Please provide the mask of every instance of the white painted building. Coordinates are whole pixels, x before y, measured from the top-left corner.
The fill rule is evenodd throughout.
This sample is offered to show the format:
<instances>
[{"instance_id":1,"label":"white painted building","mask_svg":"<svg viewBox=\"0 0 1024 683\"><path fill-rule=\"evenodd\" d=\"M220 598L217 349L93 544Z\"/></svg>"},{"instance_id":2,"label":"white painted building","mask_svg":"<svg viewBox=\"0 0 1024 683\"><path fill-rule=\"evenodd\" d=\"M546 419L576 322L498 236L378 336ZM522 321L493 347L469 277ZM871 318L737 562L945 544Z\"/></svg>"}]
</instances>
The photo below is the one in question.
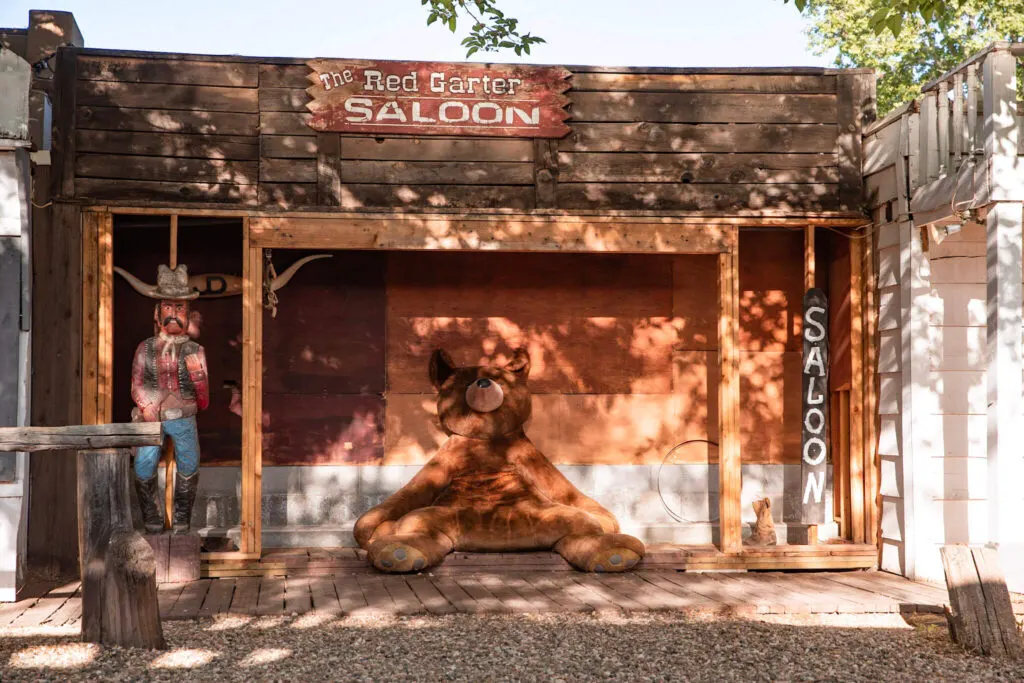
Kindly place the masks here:
<instances>
[{"instance_id":1,"label":"white painted building","mask_svg":"<svg viewBox=\"0 0 1024 683\"><path fill-rule=\"evenodd\" d=\"M881 515L881 568L921 580L944 581L939 548L947 543L997 547L1011 590L1024 591L1024 433L1022 426L1022 211L1024 192L1020 124L1016 111L1015 63L1024 46L998 42L922 89L922 97L895 111L866 130L864 172L873 215L878 285L879 440Z\"/></svg>"},{"instance_id":2,"label":"white painted building","mask_svg":"<svg viewBox=\"0 0 1024 683\"><path fill-rule=\"evenodd\" d=\"M22 426L28 424L29 404L30 309L28 305L30 274L30 207L31 185L29 150L29 97L32 75L31 65L11 50L0 47L0 188L0 426ZM24 453L0 453L0 601L13 601L24 568L27 531L28 456Z\"/></svg>"}]
</instances>

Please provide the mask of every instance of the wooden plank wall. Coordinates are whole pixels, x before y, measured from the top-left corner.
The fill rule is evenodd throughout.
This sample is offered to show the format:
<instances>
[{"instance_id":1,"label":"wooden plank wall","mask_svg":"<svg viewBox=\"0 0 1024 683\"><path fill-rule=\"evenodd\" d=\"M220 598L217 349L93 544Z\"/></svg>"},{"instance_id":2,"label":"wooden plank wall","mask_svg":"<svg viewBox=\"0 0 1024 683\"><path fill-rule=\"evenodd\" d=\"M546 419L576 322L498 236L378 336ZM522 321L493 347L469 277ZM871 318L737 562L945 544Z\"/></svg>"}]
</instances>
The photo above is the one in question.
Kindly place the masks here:
<instances>
[{"instance_id":1,"label":"wooden plank wall","mask_svg":"<svg viewBox=\"0 0 1024 683\"><path fill-rule=\"evenodd\" d=\"M388 255L387 294L387 417L384 462L398 464L424 463L445 438L434 422L434 396L426 371L430 352L439 345L465 365L506 358L517 345L531 351L534 416L528 433L553 461L566 464L658 464L674 445L688 439L718 440L718 335L717 260L710 256L491 254L392 254ZM744 409L739 418L743 463L794 463L800 460L800 372L799 327L802 285L803 234L802 230L741 231L739 269L740 306L739 387ZM717 448L696 442L677 455L680 462L717 462Z\"/></svg>"},{"instance_id":2,"label":"wooden plank wall","mask_svg":"<svg viewBox=\"0 0 1024 683\"><path fill-rule=\"evenodd\" d=\"M860 136L851 144L845 124L860 126L862 106L869 95L865 74L811 69L695 73L682 70L577 68L572 79L570 134L560 141L445 137L414 138L318 134L307 126L307 66L293 60L263 61L214 57L83 51L78 54L73 170L76 195L100 201L136 200L282 207L337 207L532 208L708 211L765 210L804 212L856 209L860 191Z\"/></svg>"}]
</instances>

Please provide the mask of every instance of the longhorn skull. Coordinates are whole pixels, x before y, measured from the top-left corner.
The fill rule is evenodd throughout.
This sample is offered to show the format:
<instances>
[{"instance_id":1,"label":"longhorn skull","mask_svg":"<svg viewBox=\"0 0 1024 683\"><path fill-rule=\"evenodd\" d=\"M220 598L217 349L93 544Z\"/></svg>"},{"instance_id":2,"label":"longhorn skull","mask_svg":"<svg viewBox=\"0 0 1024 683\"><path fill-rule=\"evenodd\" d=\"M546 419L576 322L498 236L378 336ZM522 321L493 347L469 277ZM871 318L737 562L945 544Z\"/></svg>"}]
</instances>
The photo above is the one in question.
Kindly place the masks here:
<instances>
[{"instance_id":1,"label":"longhorn skull","mask_svg":"<svg viewBox=\"0 0 1024 683\"><path fill-rule=\"evenodd\" d=\"M201 293L199 298L218 298L239 295L242 291L242 278L236 275L216 274L193 274L188 279L188 285ZM302 257L269 282L270 291L275 292L284 287L294 276L301 267L314 260L326 258L330 258L331 254L319 254ZM139 293L151 298L158 298L156 285L149 285L120 267L115 266L114 271L120 275Z\"/></svg>"}]
</instances>

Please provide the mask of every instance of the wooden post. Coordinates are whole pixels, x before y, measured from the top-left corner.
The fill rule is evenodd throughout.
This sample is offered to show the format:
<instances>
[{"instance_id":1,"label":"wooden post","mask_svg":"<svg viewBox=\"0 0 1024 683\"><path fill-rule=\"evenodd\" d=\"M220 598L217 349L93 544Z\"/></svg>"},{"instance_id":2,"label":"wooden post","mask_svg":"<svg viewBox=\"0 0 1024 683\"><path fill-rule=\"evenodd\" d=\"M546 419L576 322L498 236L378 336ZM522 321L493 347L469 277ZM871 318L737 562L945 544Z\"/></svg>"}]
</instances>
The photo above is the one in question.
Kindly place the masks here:
<instances>
[{"instance_id":1,"label":"wooden post","mask_svg":"<svg viewBox=\"0 0 1024 683\"><path fill-rule=\"evenodd\" d=\"M153 551L143 537L132 528L129 488L129 451L122 449L79 453L78 497L80 508L80 540L86 558L82 587L82 641L125 647L160 649L165 647L159 613Z\"/></svg>"},{"instance_id":2,"label":"wooden post","mask_svg":"<svg viewBox=\"0 0 1024 683\"><path fill-rule=\"evenodd\" d=\"M851 527L851 539L856 543L863 543L865 539L865 526L864 503L865 498L864 477L864 445L863 338L862 280L861 275L862 260L861 255L862 245L860 240L850 239L850 318L851 324L850 335L851 383L849 399L849 468Z\"/></svg>"},{"instance_id":3,"label":"wooden post","mask_svg":"<svg viewBox=\"0 0 1024 683\"><path fill-rule=\"evenodd\" d=\"M815 226L806 226L805 231L804 262L804 291L814 288L816 283L816 273L815 230Z\"/></svg>"},{"instance_id":4,"label":"wooden post","mask_svg":"<svg viewBox=\"0 0 1024 683\"><path fill-rule=\"evenodd\" d=\"M981 146L978 143L978 118L977 67L974 63L968 66L967 75L967 110L966 133L968 145L967 150L969 155L973 155L975 151Z\"/></svg>"},{"instance_id":5,"label":"wooden post","mask_svg":"<svg viewBox=\"0 0 1024 683\"><path fill-rule=\"evenodd\" d=\"M1019 134L1016 115L1016 60L1009 51L998 51L987 55L983 68L985 122L984 129L985 162L990 170L992 203L986 217L987 252L987 325L986 332L987 384L988 542L998 548L1012 587L1024 586L1024 538L1020 531L1024 510L1020 489L1024 474L1021 453L1024 431L1021 424L1024 359L1022 355L1021 332L1024 315L1022 256L1024 249L1024 219L1020 202L1024 189L1017 166Z\"/></svg>"},{"instance_id":6,"label":"wooden post","mask_svg":"<svg viewBox=\"0 0 1024 683\"><path fill-rule=\"evenodd\" d=\"M879 463L878 456L878 351L880 344L878 329L876 248L874 234L868 233L862 253L862 266L864 294L863 317L863 337L866 341L863 345L863 374L864 458L865 542L874 545L878 543L880 511Z\"/></svg>"},{"instance_id":7,"label":"wooden post","mask_svg":"<svg viewBox=\"0 0 1024 683\"><path fill-rule=\"evenodd\" d=\"M173 270L177 267L178 251L178 215L173 213L170 217L170 238L168 267Z\"/></svg>"},{"instance_id":8,"label":"wooden post","mask_svg":"<svg viewBox=\"0 0 1024 683\"><path fill-rule=\"evenodd\" d=\"M263 293L262 289L263 249L251 245L249 219L244 219L243 268L242 413L242 521L241 552L259 554L261 547L261 501L262 399L262 345Z\"/></svg>"},{"instance_id":9,"label":"wooden post","mask_svg":"<svg viewBox=\"0 0 1024 683\"><path fill-rule=\"evenodd\" d=\"M952 126L953 172L957 172L962 162L967 145L966 135L968 130L964 127L964 73L960 71L955 74L952 105Z\"/></svg>"},{"instance_id":10,"label":"wooden post","mask_svg":"<svg viewBox=\"0 0 1024 683\"><path fill-rule=\"evenodd\" d=\"M97 332L96 413L97 422L102 424L113 422L113 334L114 328L113 313L113 214L106 212L98 215L97 234L97 260L96 273L98 289Z\"/></svg>"},{"instance_id":11,"label":"wooden post","mask_svg":"<svg viewBox=\"0 0 1024 683\"><path fill-rule=\"evenodd\" d=\"M805 294L816 286L816 262L815 229L814 225L805 227L804 262L804 292ZM818 526L815 524L807 524L807 545L816 545L818 541ZM804 484L804 478L801 476L801 488ZM802 321L802 325L806 325L806 321ZM827 386L825 390L827 393Z\"/></svg>"},{"instance_id":12,"label":"wooden post","mask_svg":"<svg viewBox=\"0 0 1024 683\"><path fill-rule=\"evenodd\" d=\"M949 133L950 115L948 93L948 83L944 81L939 84L937 121L938 165L938 173L940 177L946 175L950 172L949 165Z\"/></svg>"},{"instance_id":13,"label":"wooden post","mask_svg":"<svg viewBox=\"0 0 1024 683\"><path fill-rule=\"evenodd\" d=\"M173 525L173 503L176 467L176 461L174 455L174 447L172 443L164 442L161 455L164 459L165 465L165 479L164 496L165 500L164 515L164 528L170 530Z\"/></svg>"},{"instance_id":14,"label":"wooden post","mask_svg":"<svg viewBox=\"0 0 1024 683\"><path fill-rule=\"evenodd\" d=\"M1016 660L1024 659L1024 642L1018 632L1008 590L999 566L996 550L989 548L972 548L962 545L948 545L940 549L950 602L946 612L953 640L974 653Z\"/></svg>"},{"instance_id":15,"label":"wooden post","mask_svg":"<svg viewBox=\"0 0 1024 683\"><path fill-rule=\"evenodd\" d=\"M919 184L922 187L938 177L938 153L937 130L937 96L935 92L924 93L920 104L919 127L919 150L921 156L919 170L920 175Z\"/></svg>"},{"instance_id":16,"label":"wooden post","mask_svg":"<svg viewBox=\"0 0 1024 683\"><path fill-rule=\"evenodd\" d=\"M739 320L738 231L734 230L736 238L730 252L719 254L720 310L719 327L721 378L719 390L719 511L720 550L726 553L739 552L742 545L741 512L741 460L739 442L739 415L740 407L738 350Z\"/></svg>"}]
</instances>

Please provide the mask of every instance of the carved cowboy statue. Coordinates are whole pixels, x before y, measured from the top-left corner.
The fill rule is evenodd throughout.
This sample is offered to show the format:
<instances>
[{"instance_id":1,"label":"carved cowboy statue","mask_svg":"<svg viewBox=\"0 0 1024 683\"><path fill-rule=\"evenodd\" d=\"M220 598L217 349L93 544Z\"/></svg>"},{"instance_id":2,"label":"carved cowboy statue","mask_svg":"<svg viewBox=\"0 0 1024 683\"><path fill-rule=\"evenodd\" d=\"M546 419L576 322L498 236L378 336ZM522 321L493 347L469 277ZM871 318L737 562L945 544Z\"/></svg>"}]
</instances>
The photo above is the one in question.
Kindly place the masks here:
<instances>
[{"instance_id":1,"label":"carved cowboy statue","mask_svg":"<svg viewBox=\"0 0 1024 683\"><path fill-rule=\"evenodd\" d=\"M200 294L189 285L186 265L179 265L174 269L160 265L157 284L139 291L159 301L154 310L156 334L141 343L135 353L132 372L133 421L160 422L163 436L172 440L176 465L173 506L173 529L175 533L186 533L190 527L191 513L197 491L200 453L195 415L209 406L209 385L204 349L188 336L189 302ZM147 533L160 533L163 528L163 520L157 500L157 469L161 451L161 446L146 446L135 449L135 481Z\"/></svg>"}]
</instances>

